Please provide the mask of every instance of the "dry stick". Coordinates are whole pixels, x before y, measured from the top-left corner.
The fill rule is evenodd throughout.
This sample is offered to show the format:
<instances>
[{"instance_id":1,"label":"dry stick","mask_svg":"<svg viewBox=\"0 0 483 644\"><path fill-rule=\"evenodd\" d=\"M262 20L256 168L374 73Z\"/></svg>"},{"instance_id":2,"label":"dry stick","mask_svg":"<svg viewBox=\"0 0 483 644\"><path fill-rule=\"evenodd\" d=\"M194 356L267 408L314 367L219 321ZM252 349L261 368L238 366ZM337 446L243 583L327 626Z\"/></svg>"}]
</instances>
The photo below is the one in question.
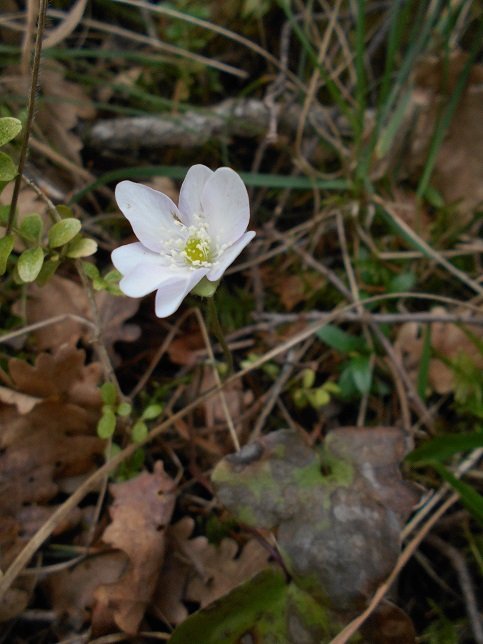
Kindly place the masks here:
<instances>
[{"instance_id":1,"label":"dry stick","mask_svg":"<svg viewBox=\"0 0 483 644\"><path fill-rule=\"evenodd\" d=\"M379 324L400 324L408 322L419 323L440 323L463 324L471 326L483 326L483 317L469 318L463 315L453 314L437 314L422 312L415 312L413 313L371 313L371 320ZM308 321L322 320L329 313L321 311L312 311L300 313L263 313L254 315L255 319L262 321L266 321L275 326L303 320ZM357 313L347 313L339 317L340 321L349 322L362 321L363 314Z\"/></svg>"},{"instance_id":2,"label":"dry stick","mask_svg":"<svg viewBox=\"0 0 483 644\"><path fill-rule=\"evenodd\" d=\"M435 512L427 521L416 536L405 548L401 554L395 567L385 582L383 582L374 595L369 605L364 612L346 626L329 644L345 644L357 631L371 614L385 596L396 579L399 573L409 560L419 545L436 522L452 505L458 501L459 495L455 493L450 497Z\"/></svg>"},{"instance_id":3,"label":"dry stick","mask_svg":"<svg viewBox=\"0 0 483 644\"><path fill-rule=\"evenodd\" d=\"M151 430L144 440L140 443L130 445L125 448L91 475L51 516L37 531L20 552L0 579L0 599L4 596L18 575L25 567L37 550L50 535L61 520L71 512L86 495L95 488L102 479L114 470L140 447L150 442L177 421L189 413L202 403L218 393L222 388L234 382L254 370L260 367L268 361L286 352L294 346L309 338L326 325L337 320L340 313L344 314L354 308L354 304L350 304L330 315L322 322L318 322L297 333L279 346L271 350L250 365L229 377L218 387L214 387L198 397L193 401ZM409 293L399 293L374 296L367 299L364 303L378 302L390 299L405 297L428 299L435 299L431 296Z\"/></svg>"},{"instance_id":4,"label":"dry stick","mask_svg":"<svg viewBox=\"0 0 483 644\"><path fill-rule=\"evenodd\" d=\"M213 373L219 393L220 398L223 410L227 423L230 435L236 451L240 451L240 444L238 438L222 387L222 382L216 366L216 362L205 322L200 310L196 307L195 312L200 328L212 367ZM213 297L208 299L212 301Z\"/></svg>"},{"instance_id":5,"label":"dry stick","mask_svg":"<svg viewBox=\"0 0 483 644\"><path fill-rule=\"evenodd\" d=\"M7 236L11 232L15 217L15 213L22 179L22 175L27 155L28 149L30 132L33 122L35 110L35 103L39 73L42 45L42 41L45 25L47 6L47 0L40 0L39 15L37 29L31 80L27 116L18 167L18 173L15 182L6 230Z\"/></svg>"},{"instance_id":6,"label":"dry stick","mask_svg":"<svg viewBox=\"0 0 483 644\"><path fill-rule=\"evenodd\" d=\"M25 326L20 329L0 336L0 343L4 343L21 336L45 327L68 320L72 320L85 325L95 330L95 324L90 320L79 315L66 313L59 315Z\"/></svg>"},{"instance_id":7,"label":"dry stick","mask_svg":"<svg viewBox=\"0 0 483 644\"><path fill-rule=\"evenodd\" d=\"M441 552L451 563L457 575L460 586L466 602L466 609L471 627L474 635L474 640L476 644L483 644L483 627L479 613L473 583L464 558L458 550L435 535L428 535L426 540L431 545Z\"/></svg>"}]
</instances>

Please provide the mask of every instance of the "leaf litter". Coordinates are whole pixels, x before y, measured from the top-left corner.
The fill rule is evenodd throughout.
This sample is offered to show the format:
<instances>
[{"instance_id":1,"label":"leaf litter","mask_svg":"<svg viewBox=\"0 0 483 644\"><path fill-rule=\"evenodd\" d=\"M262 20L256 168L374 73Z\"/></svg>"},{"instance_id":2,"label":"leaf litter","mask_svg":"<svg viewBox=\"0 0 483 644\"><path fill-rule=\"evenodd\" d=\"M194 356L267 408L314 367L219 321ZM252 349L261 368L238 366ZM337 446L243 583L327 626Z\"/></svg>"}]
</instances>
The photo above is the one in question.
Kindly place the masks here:
<instances>
[{"instance_id":1,"label":"leaf litter","mask_svg":"<svg viewBox=\"0 0 483 644\"><path fill-rule=\"evenodd\" d=\"M60 639L86 632L95 637L120 631L133 638L141 629L174 628L173 642L295 642L327 642L368 603L374 591L393 568L400 551L400 532L420 492L401 478L400 465L409 443L402 431L381 425L396 406L394 395L369 408L373 426L328 430L337 423L324 409L318 417L291 415L289 383L278 399L269 427L300 426L325 439L311 448L294 430L273 431L229 457L218 439L226 419L216 396L204 402L203 413L177 419L167 436L146 451L147 466L128 479L106 481L108 494L99 516L91 496L58 523L51 535L69 554L60 573L19 575L0 603L0 621L31 619L28 609L48 600L55 616L50 629ZM28 324L39 324L20 344L17 338L6 346L22 352L22 359L5 357L0 398L0 570L5 571L24 545L62 503L104 460L106 443L97 437L96 428L102 405L99 386L105 378L92 346L92 312L86 292L68 269L50 279L44 287L30 285L10 310ZM45 59L30 172L55 202L61 202L96 169L96 161L83 156L83 123L100 115L93 97L117 109L121 86L122 108L145 84L165 82L160 73L138 65L124 66L114 57L109 67L98 61L89 69L113 74L93 92L75 80L75 64ZM467 58L458 51L445 63L433 56L419 59L411 79L407 112L396 141L371 177L375 179L397 164L403 165L404 184L392 186L396 212L429 244L434 230L435 211L412 190L424 167L435 123L465 64ZM436 159L432 185L458 215L457 228L464 229L481 203L481 66L475 65ZM275 262L251 266L257 312L267 305L292 311L323 300L327 277L306 268L293 273L293 262ZM103 330L102 339L115 366L138 351L134 362L143 360L145 327L154 336L160 333L136 301L101 291L94 294ZM448 395L459 388L453 363L462 355L481 369L480 328L437 322L431 324L428 394ZM152 388L140 395L162 397L176 388L184 402L214 384L212 366L203 363L198 370L202 387L185 386L187 374L205 358L205 346L197 330L183 326L154 375ZM416 641L413 626L405 613L385 599L367 621L362 635L373 644L404 644ZM394 347L409 378L416 384L424 349L419 326L410 321L399 328ZM267 390L267 381L252 374L227 386L228 408L236 423ZM305 326L301 320L276 331L269 327L253 331L251 343L260 352L283 342ZM59 42L89 42L88 28L79 25L84 3L78 0L78 12L52 32ZM340 258L329 223L322 245L315 233L308 250L322 249L330 271L337 270ZM47 221L45 203L28 186L22 186L18 204L20 218L36 211ZM27 81L11 66L0 77L5 94L25 96ZM268 211L284 232L294 217L305 216L307 200L302 199L285 220L282 200ZM209 96L207 81L187 70L181 85L192 98L199 84ZM293 169L283 157L287 141L280 136L274 172L288 178ZM150 184L178 200L174 180L156 176ZM173 479L168 465L174 448L182 460L183 482ZM230 140L229 123L223 126L223 146L245 148L245 132ZM155 162L174 166L185 162L164 149ZM18 45L18 34L1 24L2 41ZM30 566L53 561L49 543ZM103 214L104 206L92 191L88 208ZM222 536L205 535L211 518L221 528ZM273 241L269 224L265 230L264 253ZM238 528L222 522L230 512L238 521ZM178 117L177 87L170 117ZM313 363L323 373L319 354L312 353ZM6 8L15 13L18 3L8 0ZM320 158L332 162L329 152L317 152ZM218 502L206 474L214 469L212 479ZM115 345L119 342L139 342L131 347ZM181 132L183 143L191 146L186 132ZM135 152L122 150L123 161ZM68 559L81 551L84 560ZM10 199L7 185L1 203ZM51 318L66 317L51 325ZM374 293L385 289L376 283Z\"/></svg>"}]
</instances>

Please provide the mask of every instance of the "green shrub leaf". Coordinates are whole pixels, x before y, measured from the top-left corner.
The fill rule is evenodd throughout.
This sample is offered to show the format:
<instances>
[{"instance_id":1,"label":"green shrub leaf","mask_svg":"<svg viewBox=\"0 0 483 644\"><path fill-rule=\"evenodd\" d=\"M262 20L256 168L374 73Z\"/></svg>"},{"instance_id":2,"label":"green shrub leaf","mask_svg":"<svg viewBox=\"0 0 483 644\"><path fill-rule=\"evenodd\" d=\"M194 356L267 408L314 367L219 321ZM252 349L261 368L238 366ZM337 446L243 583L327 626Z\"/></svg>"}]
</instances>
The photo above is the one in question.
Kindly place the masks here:
<instances>
[{"instance_id":1,"label":"green shrub leaf","mask_svg":"<svg viewBox=\"0 0 483 644\"><path fill-rule=\"evenodd\" d=\"M13 249L14 244L14 240L13 235L9 234L0 239L0 275L4 274L6 270L8 259Z\"/></svg>"},{"instance_id":2,"label":"green shrub leaf","mask_svg":"<svg viewBox=\"0 0 483 644\"><path fill-rule=\"evenodd\" d=\"M29 283L34 281L40 273L44 260L44 254L42 248L37 247L35 248L25 250L20 256L18 260L17 268L19 276L24 283Z\"/></svg>"},{"instance_id":3,"label":"green shrub leaf","mask_svg":"<svg viewBox=\"0 0 483 644\"><path fill-rule=\"evenodd\" d=\"M4 117L0 119L0 146L4 145L13 139L18 135L22 128L21 121L16 118L10 117Z\"/></svg>"},{"instance_id":4,"label":"green shrub leaf","mask_svg":"<svg viewBox=\"0 0 483 644\"><path fill-rule=\"evenodd\" d=\"M331 347L342 353L364 350L366 344L363 338L353 336L333 325L327 324L316 333L317 337Z\"/></svg>"},{"instance_id":5,"label":"green shrub leaf","mask_svg":"<svg viewBox=\"0 0 483 644\"><path fill-rule=\"evenodd\" d=\"M25 239L30 242L39 242L43 229L43 223L41 217L37 214L32 214L25 217L20 224L19 228L21 236Z\"/></svg>"},{"instance_id":6,"label":"green shrub leaf","mask_svg":"<svg viewBox=\"0 0 483 644\"><path fill-rule=\"evenodd\" d=\"M110 407L106 406L103 410L103 412L97 426L97 432L98 436L102 439L107 439L111 437L114 433L116 425L116 417L113 411Z\"/></svg>"},{"instance_id":7,"label":"green shrub leaf","mask_svg":"<svg viewBox=\"0 0 483 644\"><path fill-rule=\"evenodd\" d=\"M148 434L148 429L145 423L141 419L134 424L131 434L133 442L138 443L142 442Z\"/></svg>"},{"instance_id":8,"label":"green shrub leaf","mask_svg":"<svg viewBox=\"0 0 483 644\"><path fill-rule=\"evenodd\" d=\"M350 365L353 380L356 387L359 392L364 395L370 392L372 381L372 370L369 356L359 356L351 360Z\"/></svg>"},{"instance_id":9,"label":"green shrub leaf","mask_svg":"<svg viewBox=\"0 0 483 644\"><path fill-rule=\"evenodd\" d=\"M79 238L73 240L69 245L66 255L70 258L78 258L87 257L93 255L97 250L97 244L94 240L86 238Z\"/></svg>"},{"instance_id":10,"label":"green shrub leaf","mask_svg":"<svg viewBox=\"0 0 483 644\"><path fill-rule=\"evenodd\" d=\"M10 156L0 151L0 181L8 182L15 178L17 174L17 167L12 160Z\"/></svg>"},{"instance_id":11,"label":"green shrub leaf","mask_svg":"<svg viewBox=\"0 0 483 644\"><path fill-rule=\"evenodd\" d=\"M49 231L48 236L50 248L56 248L64 245L71 241L79 232L81 228L81 223L78 219L72 218L68 218L54 224Z\"/></svg>"}]
</instances>

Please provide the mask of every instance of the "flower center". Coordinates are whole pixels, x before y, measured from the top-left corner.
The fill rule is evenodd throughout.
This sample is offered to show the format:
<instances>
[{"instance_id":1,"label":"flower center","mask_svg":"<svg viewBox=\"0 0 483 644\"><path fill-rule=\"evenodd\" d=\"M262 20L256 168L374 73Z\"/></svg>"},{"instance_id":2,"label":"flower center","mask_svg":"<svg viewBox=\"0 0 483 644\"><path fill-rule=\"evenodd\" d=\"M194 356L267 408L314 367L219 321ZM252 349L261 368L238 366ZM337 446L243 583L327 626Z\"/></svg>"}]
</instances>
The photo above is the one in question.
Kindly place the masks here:
<instances>
[{"instance_id":1,"label":"flower center","mask_svg":"<svg viewBox=\"0 0 483 644\"><path fill-rule=\"evenodd\" d=\"M190 237L186 243L183 253L184 257L193 265L200 265L211 262L212 256L209 240L198 237Z\"/></svg>"}]
</instances>

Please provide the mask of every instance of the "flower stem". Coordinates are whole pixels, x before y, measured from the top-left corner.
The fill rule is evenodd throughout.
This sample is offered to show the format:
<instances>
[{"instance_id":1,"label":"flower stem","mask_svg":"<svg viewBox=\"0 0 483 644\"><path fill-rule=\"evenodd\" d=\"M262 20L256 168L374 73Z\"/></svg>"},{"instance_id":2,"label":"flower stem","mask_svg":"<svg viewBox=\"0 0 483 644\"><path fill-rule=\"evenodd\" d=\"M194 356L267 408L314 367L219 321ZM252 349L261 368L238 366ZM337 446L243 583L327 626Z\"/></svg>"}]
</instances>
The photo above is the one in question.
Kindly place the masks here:
<instances>
[{"instance_id":1,"label":"flower stem","mask_svg":"<svg viewBox=\"0 0 483 644\"><path fill-rule=\"evenodd\" d=\"M233 373L234 369L233 357L225 339L219 319L214 297L214 296L207 298L207 315L209 327L213 332L221 346L224 354L228 369L228 376Z\"/></svg>"}]
</instances>

